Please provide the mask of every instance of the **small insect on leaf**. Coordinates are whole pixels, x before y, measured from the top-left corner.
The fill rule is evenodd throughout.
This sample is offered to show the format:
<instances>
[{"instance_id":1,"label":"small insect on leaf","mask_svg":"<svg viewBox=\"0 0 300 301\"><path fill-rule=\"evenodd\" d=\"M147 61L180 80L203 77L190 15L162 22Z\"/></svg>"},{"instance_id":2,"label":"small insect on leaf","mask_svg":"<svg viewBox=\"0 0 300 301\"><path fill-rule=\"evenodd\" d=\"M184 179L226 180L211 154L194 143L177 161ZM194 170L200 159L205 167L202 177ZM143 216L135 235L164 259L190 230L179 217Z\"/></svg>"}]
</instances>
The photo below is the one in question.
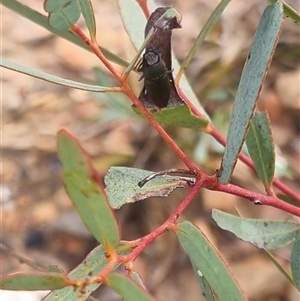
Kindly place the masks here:
<instances>
[{"instance_id":1,"label":"small insect on leaf","mask_svg":"<svg viewBox=\"0 0 300 301\"><path fill-rule=\"evenodd\" d=\"M145 53L142 60L138 70L143 72L143 73L140 79L144 78L144 84L145 94L147 94L149 98L157 107L162 108L166 106L168 102L170 95L170 91L171 89L168 72L169 73L173 72L171 70L167 70L165 63L161 57L159 53L152 51Z\"/></svg>"},{"instance_id":2,"label":"small insect on leaf","mask_svg":"<svg viewBox=\"0 0 300 301\"><path fill-rule=\"evenodd\" d=\"M176 10L169 7L159 7L153 12L149 18L145 28L145 39L152 28L155 28L155 35L149 42L145 50L145 54L143 57L143 64L147 65L146 60L151 60L150 57L156 57L156 63L149 64L148 74L150 75L150 79L147 79L144 73L143 76L145 78L144 85L140 93L139 98L146 108L158 111L157 108L161 109L165 107L184 106L185 104L179 95L175 86L172 73L171 46L171 33L173 29L180 28L181 15ZM146 67L140 71L147 72Z\"/></svg>"}]
</instances>

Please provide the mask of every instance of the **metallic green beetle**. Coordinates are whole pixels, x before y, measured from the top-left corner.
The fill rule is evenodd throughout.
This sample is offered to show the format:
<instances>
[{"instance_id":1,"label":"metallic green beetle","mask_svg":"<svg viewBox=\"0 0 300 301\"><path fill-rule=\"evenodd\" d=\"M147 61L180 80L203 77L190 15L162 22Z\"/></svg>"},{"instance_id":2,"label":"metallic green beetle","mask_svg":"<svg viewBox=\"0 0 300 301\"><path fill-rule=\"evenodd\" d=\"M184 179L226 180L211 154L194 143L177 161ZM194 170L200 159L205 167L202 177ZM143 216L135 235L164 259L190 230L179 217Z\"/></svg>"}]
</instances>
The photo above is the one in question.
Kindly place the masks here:
<instances>
[{"instance_id":1,"label":"metallic green beetle","mask_svg":"<svg viewBox=\"0 0 300 301\"><path fill-rule=\"evenodd\" d=\"M139 80L144 79L144 92L148 97L151 102L160 108L166 107L168 103L170 96L171 89L170 84L169 73L173 71L168 70L160 54L154 51L147 51L144 55L142 60L138 68L138 71L142 71L143 73Z\"/></svg>"}]
</instances>

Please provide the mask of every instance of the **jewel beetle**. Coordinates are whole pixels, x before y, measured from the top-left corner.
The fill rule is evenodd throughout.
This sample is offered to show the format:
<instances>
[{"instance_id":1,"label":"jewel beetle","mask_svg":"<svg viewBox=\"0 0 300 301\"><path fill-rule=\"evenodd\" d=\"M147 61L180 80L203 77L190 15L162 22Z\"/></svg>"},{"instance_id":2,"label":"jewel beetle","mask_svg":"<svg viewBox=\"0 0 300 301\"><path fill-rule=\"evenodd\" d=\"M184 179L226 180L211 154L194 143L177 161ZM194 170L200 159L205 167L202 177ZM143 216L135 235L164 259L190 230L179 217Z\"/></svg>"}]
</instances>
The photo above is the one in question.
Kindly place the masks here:
<instances>
[{"instance_id":1,"label":"jewel beetle","mask_svg":"<svg viewBox=\"0 0 300 301\"><path fill-rule=\"evenodd\" d=\"M160 53L153 51L147 51L143 56L141 62L138 67L138 71L142 71L142 75L139 80L144 79L144 92L148 97L151 102L160 108L166 107L168 103L170 97L171 87L170 82L169 75L172 71L167 69L165 63L161 57Z\"/></svg>"}]
</instances>

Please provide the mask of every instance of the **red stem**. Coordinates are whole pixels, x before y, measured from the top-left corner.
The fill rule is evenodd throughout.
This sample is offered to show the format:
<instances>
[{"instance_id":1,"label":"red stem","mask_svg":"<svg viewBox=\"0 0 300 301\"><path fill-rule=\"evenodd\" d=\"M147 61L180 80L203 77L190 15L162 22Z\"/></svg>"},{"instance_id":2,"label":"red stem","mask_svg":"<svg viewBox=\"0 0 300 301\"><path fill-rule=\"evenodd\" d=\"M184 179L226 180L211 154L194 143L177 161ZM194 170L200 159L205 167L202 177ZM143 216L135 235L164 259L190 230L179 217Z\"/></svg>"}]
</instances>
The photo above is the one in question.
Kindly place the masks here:
<instances>
[{"instance_id":1,"label":"red stem","mask_svg":"<svg viewBox=\"0 0 300 301\"><path fill-rule=\"evenodd\" d=\"M144 116L157 131L165 141L174 151L181 159L190 170L195 172L196 173L200 173L202 174L199 170L194 164L177 145L174 141L165 131L161 126L153 117L140 101L132 91L129 86L125 83L123 85L123 90L124 92L132 101L138 108L142 113Z\"/></svg>"},{"instance_id":2,"label":"red stem","mask_svg":"<svg viewBox=\"0 0 300 301\"><path fill-rule=\"evenodd\" d=\"M196 166L177 145L174 141L165 131L157 121L153 117L136 96L126 82L123 81L121 74L116 71L110 63L104 56L96 42L92 43L85 35L77 25L73 25L71 29L86 43L102 62L106 67L119 82L123 91L132 101L150 123L167 143L181 159L189 169L198 173L198 179L204 178L203 179L212 185L209 189L217 190L241 196L252 201L256 200L260 200L263 204L276 207L299 216L299 209L289 204L282 201L275 196L266 196L249 192L249 191L230 184L224 185L217 183L216 179L212 182L213 177L209 177L200 171ZM274 179L274 185L282 191L294 199L300 202L300 197L293 191L287 187L277 179ZM212 124L209 124L205 131L213 136L218 142L225 146L226 144L226 138L220 134ZM194 105L190 101L181 90L178 86L177 88L180 95L191 109L194 114L198 116L203 117ZM249 157L240 152L239 156L240 160L253 169L255 169L253 163Z\"/></svg>"},{"instance_id":3,"label":"red stem","mask_svg":"<svg viewBox=\"0 0 300 301\"><path fill-rule=\"evenodd\" d=\"M253 202L258 201L259 204L263 205L272 206L272 207L280 209L292 214L300 217L300 208L292 205L281 200L274 195L270 196L264 195L250 191L235 185L229 184L224 185L217 182L211 186L210 187L209 180L208 183L204 187L214 191L216 191L225 192L230 194L239 196L245 199L247 199Z\"/></svg>"},{"instance_id":4,"label":"red stem","mask_svg":"<svg viewBox=\"0 0 300 301\"><path fill-rule=\"evenodd\" d=\"M189 193L175 210L171 215L163 224L153 231L140 239L139 243L133 251L129 255L118 256L118 261L123 262L134 261L136 258L145 248L148 245L159 236L168 230L176 221L182 213L187 207L201 188L203 184L203 179L199 179L196 183L191 189Z\"/></svg>"},{"instance_id":5,"label":"red stem","mask_svg":"<svg viewBox=\"0 0 300 301\"><path fill-rule=\"evenodd\" d=\"M273 180L273 185L283 192L284 193L292 198L298 202L300 202L300 195L299 195L294 191L288 187L278 179L275 176ZM206 133L211 135L213 137L222 145L225 147L226 143L226 138L215 128L213 124L210 123L206 129ZM186 96L183 92L179 86L176 87L180 95L186 103L191 109L192 113L200 117L204 117L197 109L193 104ZM239 159L245 164L253 170L255 171L255 167L252 161L248 156L243 153L239 153Z\"/></svg>"},{"instance_id":6,"label":"red stem","mask_svg":"<svg viewBox=\"0 0 300 301\"><path fill-rule=\"evenodd\" d=\"M141 8L146 18L149 19L150 15L149 9L148 7L147 0L136 0Z\"/></svg>"},{"instance_id":7,"label":"red stem","mask_svg":"<svg viewBox=\"0 0 300 301\"><path fill-rule=\"evenodd\" d=\"M166 142L174 151L181 159L189 169L198 173L200 173L198 169L195 165L185 154L177 145L174 141L166 132L161 126L153 117L136 96L126 82L122 78L121 74L116 71L115 69L105 57L101 51L97 43L92 43L77 25L73 25L71 28L73 32L75 32L90 48L102 62L105 66L112 74L120 84L122 88L122 90L132 101L150 123L157 131Z\"/></svg>"},{"instance_id":8,"label":"red stem","mask_svg":"<svg viewBox=\"0 0 300 301\"><path fill-rule=\"evenodd\" d=\"M298 202L300 202L300 195L299 195L284 184L278 179L274 177L273 182L274 186L276 187L284 193L292 198ZM224 146L226 145L226 139L219 131L218 133L217 129L212 125L211 124L210 133L218 142ZM251 159L243 153L239 153L239 159L243 162L249 167L253 170L255 171L255 167Z\"/></svg>"}]
</instances>

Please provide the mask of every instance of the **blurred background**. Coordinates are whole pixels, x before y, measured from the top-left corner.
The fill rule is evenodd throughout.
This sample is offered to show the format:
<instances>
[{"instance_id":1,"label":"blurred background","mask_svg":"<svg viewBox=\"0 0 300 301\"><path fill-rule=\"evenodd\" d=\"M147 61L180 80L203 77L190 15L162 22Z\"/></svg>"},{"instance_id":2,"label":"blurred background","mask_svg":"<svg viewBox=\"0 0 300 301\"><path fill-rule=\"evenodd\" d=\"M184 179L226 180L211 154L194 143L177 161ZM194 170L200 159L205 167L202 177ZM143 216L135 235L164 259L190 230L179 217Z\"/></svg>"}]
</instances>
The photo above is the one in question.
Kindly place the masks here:
<instances>
[{"instance_id":1,"label":"blurred background","mask_svg":"<svg viewBox=\"0 0 300 301\"><path fill-rule=\"evenodd\" d=\"M56 132L63 127L77 136L90 155L100 174L104 176L111 165L131 166L155 171L184 166L148 123L133 113L130 102L125 96L118 94L99 94L65 88L1 68L2 123L1 138L2 155L1 160L1 274L33 269L16 257L27 258L32 265L57 265L68 271L78 265L97 244L84 226L64 190L60 176L60 166L56 153ZM261 0L246 1L232 0L219 22L213 29L189 66L187 76L201 102L218 128L225 134L233 102L245 60L259 19L269 2ZM220 252L249 299L255 301L299 301L299 295L263 252L218 228L211 218L212 207L249 218L292 219L288 214L274 208L253 206L249 201L234 196L202 190L184 213L180 220L190 220L203 230ZM291 20L286 18L275 54L258 102L258 110L267 110L271 121L273 135L276 146L276 175L292 189L299 191L299 175L300 45L300 28ZM87 83L114 86L115 82L94 55L54 35L1 6L2 30L2 55L7 59L66 78ZM149 290L160 300L203 300L187 256L182 250L173 233L166 233L149 246L135 262L135 270L139 272ZM151 199L125 206L116 213L120 222L123 240L138 239L163 223L188 192L182 189L173 193L167 199ZM199 32L219 1L192 0L186 1L154 1L158 6L171 5L182 14L182 29L174 31L172 41L175 55L181 61L185 58ZM135 51L124 29L116 1L106 0L93 0L96 17L99 44L128 61L133 58ZM195 130L170 127L166 129L184 151L208 174L213 174L220 164L223 149L208 136ZM263 193L264 189L254 172L238 162L232 182L252 191ZM46 292L2 292L2 300L40 300ZM276 258L285 269L289 270L289 259L291 250L290 246L274 252ZM109 301L122 299L103 285L93 296ZM43 1L23 0L23 3L43 13ZM128 79L137 96L141 88L137 75L133 74ZM299 11L299 2L290 0L289 4ZM124 70L119 66L115 66L120 71Z\"/></svg>"}]
</instances>

